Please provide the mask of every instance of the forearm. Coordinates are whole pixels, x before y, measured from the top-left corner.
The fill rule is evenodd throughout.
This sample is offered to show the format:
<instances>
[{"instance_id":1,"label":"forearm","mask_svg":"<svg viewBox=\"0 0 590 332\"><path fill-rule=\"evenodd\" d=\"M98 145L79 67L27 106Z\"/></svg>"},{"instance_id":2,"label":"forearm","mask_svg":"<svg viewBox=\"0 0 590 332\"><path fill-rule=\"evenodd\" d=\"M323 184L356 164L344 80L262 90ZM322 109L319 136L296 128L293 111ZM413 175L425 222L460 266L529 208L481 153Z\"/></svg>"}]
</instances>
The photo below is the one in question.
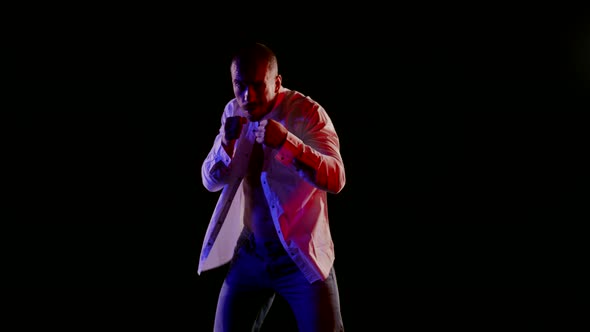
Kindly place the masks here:
<instances>
[{"instance_id":1,"label":"forearm","mask_svg":"<svg viewBox=\"0 0 590 332\"><path fill-rule=\"evenodd\" d=\"M315 148L305 143L293 134L288 134L287 138L281 147L276 157L279 162L295 171L304 179L319 189L332 193L339 193L343 188L346 181L344 164L338 149L338 141L333 139L326 139L322 145Z\"/></svg>"},{"instance_id":2,"label":"forearm","mask_svg":"<svg viewBox=\"0 0 590 332\"><path fill-rule=\"evenodd\" d=\"M218 137L209 153L201 166L201 174L202 182L205 188L210 191L216 191L221 190L223 186L227 183L230 177L230 168L231 158L224 147L222 145L220 136Z\"/></svg>"}]
</instances>

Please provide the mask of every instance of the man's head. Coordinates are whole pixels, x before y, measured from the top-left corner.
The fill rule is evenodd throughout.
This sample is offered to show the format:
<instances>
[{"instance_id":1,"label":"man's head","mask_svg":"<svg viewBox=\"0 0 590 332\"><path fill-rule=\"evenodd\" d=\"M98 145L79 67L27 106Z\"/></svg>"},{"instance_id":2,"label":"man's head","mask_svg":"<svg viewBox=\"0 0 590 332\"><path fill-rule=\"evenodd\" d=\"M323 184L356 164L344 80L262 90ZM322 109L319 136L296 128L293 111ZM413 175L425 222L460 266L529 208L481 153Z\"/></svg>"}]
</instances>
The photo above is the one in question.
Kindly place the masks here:
<instances>
[{"instance_id":1,"label":"man's head","mask_svg":"<svg viewBox=\"0 0 590 332\"><path fill-rule=\"evenodd\" d=\"M272 110L278 93L281 86L282 79L278 72L278 66L277 59L273 51L263 44L257 43L246 46L241 49L233 56L231 64L231 74L234 94L240 106L248 112L251 121L258 121L266 114Z\"/></svg>"}]
</instances>

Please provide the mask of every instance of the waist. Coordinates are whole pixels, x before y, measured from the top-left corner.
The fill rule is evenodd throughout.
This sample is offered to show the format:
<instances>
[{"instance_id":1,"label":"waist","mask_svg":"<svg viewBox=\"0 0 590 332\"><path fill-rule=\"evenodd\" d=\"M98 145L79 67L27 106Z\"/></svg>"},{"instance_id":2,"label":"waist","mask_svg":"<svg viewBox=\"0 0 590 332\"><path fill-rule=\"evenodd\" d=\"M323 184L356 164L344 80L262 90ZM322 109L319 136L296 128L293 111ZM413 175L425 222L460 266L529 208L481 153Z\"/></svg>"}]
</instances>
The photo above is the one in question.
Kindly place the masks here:
<instances>
[{"instance_id":1,"label":"waist","mask_svg":"<svg viewBox=\"0 0 590 332\"><path fill-rule=\"evenodd\" d=\"M254 233L246 227L245 227L240 237L240 244L247 246L248 249L253 251L263 256L274 257L287 254L279 238L262 238L256 237Z\"/></svg>"}]
</instances>

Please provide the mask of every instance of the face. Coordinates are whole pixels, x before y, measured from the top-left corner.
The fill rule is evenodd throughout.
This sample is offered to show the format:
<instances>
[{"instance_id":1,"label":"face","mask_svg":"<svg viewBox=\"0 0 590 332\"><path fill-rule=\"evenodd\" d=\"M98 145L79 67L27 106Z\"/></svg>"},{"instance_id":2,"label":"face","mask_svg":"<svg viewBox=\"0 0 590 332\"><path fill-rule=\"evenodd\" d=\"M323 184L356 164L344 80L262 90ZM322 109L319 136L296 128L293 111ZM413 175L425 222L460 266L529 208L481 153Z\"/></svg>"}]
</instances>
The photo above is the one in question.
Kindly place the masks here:
<instances>
[{"instance_id":1,"label":"face","mask_svg":"<svg viewBox=\"0 0 590 332\"><path fill-rule=\"evenodd\" d=\"M236 65L235 63L231 65L231 72L234 94L240 106L247 111L250 121L258 121L266 114L271 111L273 106L281 84L281 78L276 69L271 69L266 61L260 61L247 65Z\"/></svg>"}]
</instances>

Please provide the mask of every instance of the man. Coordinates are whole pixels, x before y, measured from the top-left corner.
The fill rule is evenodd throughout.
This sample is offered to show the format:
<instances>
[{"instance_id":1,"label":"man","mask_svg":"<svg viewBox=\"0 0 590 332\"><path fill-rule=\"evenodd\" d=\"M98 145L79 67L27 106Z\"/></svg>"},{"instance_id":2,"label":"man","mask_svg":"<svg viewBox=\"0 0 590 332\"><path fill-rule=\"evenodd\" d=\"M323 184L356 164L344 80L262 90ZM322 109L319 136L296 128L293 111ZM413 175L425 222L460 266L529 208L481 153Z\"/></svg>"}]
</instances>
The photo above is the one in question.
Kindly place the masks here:
<instances>
[{"instance_id":1,"label":"man","mask_svg":"<svg viewBox=\"0 0 590 332\"><path fill-rule=\"evenodd\" d=\"M201 173L203 184L208 191L221 192L204 239L197 273L229 263L228 271L219 294L214 325L216 331L258 331L276 295L282 296L292 309L300 331L344 331L340 308L338 288L334 268L335 251L329 225L327 195L340 193L345 184L345 171L340 151L339 139L329 115L317 102L299 92L283 87L276 56L272 50L263 44L255 43L239 50L232 58L230 69L235 98L227 103L221 117L221 126L211 149L202 165Z\"/></svg>"}]
</instances>

